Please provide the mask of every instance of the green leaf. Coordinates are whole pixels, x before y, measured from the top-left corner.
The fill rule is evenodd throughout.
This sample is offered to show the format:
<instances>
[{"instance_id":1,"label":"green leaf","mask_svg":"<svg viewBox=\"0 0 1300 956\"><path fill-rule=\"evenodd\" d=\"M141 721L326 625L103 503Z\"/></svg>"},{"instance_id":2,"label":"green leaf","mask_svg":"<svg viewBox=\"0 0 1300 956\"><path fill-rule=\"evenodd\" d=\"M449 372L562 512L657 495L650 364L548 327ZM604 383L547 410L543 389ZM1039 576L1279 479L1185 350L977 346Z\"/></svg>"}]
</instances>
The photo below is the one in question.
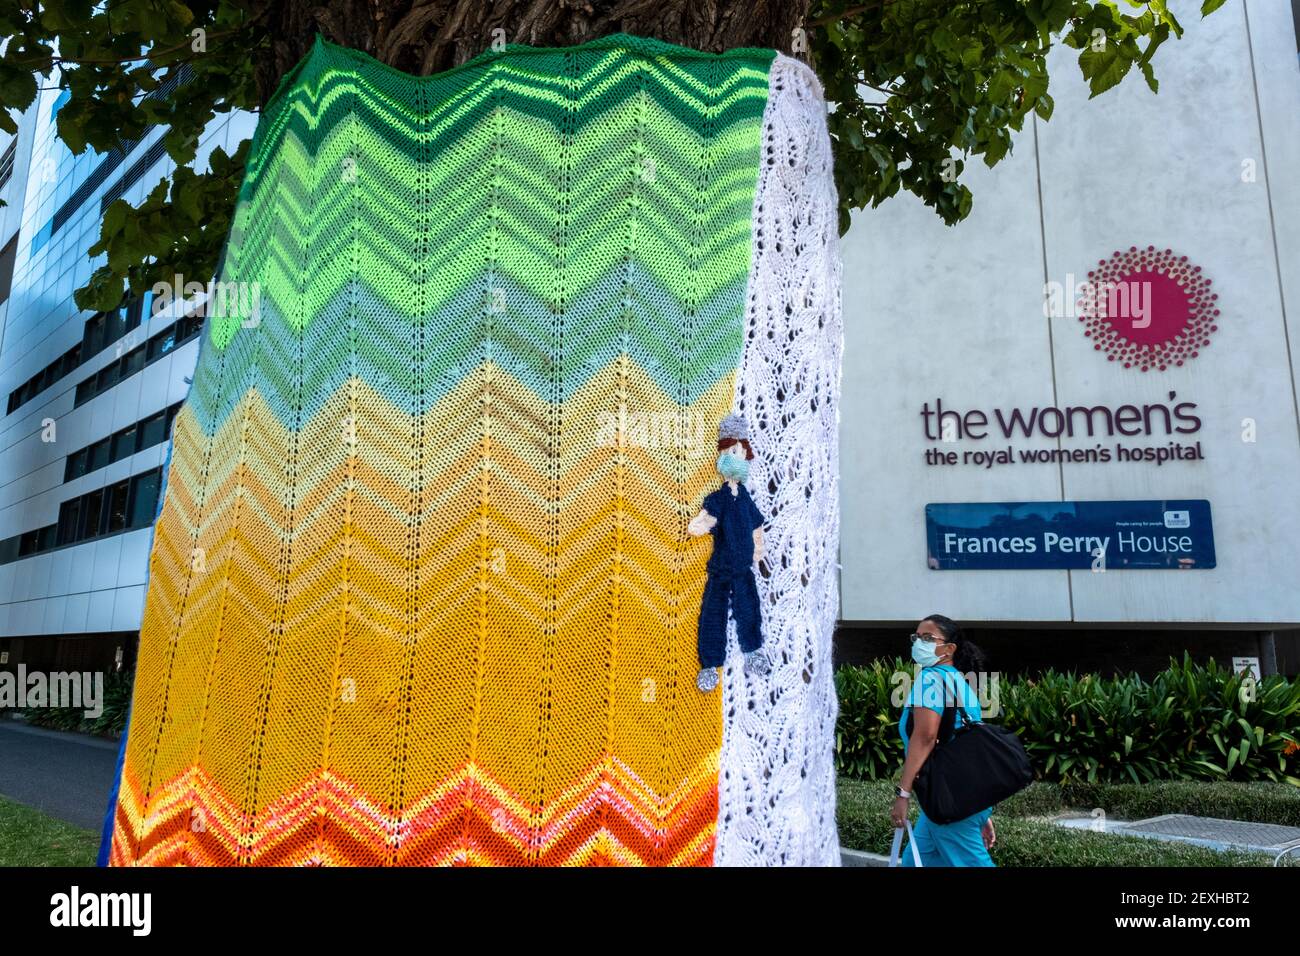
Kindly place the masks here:
<instances>
[{"instance_id":1,"label":"green leaf","mask_svg":"<svg viewBox=\"0 0 1300 956\"><path fill-rule=\"evenodd\" d=\"M1139 60L1139 68L1143 75L1150 90L1154 93L1159 93L1159 84L1154 74L1153 68L1149 62L1145 60Z\"/></svg>"},{"instance_id":2,"label":"green leaf","mask_svg":"<svg viewBox=\"0 0 1300 956\"><path fill-rule=\"evenodd\" d=\"M1090 99L1112 88L1122 81L1131 68L1133 61L1124 51L1119 43L1107 42L1102 50L1094 50L1090 47L1080 55L1080 66L1084 76L1089 81Z\"/></svg>"}]
</instances>

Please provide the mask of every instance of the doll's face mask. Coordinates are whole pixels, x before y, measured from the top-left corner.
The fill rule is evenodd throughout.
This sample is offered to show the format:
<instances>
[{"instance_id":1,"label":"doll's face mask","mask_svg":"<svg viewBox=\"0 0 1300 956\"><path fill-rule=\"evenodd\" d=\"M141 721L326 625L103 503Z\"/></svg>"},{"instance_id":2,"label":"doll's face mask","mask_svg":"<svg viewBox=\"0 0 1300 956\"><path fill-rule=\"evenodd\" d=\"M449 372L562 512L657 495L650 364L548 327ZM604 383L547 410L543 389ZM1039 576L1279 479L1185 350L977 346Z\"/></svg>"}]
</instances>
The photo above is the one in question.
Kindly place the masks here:
<instances>
[{"instance_id":1,"label":"doll's face mask","mask_svg":"<svg viewBox=\"0 0 1300 956\"><path fill-rule=\"evenodd\" d=\"M749 468L749 462L745 457L742 449L740 454L733 453L729 448L719 454L717 461L717 469L725 479L743 482L747 479Z\"/></svg>"}]
</instances>

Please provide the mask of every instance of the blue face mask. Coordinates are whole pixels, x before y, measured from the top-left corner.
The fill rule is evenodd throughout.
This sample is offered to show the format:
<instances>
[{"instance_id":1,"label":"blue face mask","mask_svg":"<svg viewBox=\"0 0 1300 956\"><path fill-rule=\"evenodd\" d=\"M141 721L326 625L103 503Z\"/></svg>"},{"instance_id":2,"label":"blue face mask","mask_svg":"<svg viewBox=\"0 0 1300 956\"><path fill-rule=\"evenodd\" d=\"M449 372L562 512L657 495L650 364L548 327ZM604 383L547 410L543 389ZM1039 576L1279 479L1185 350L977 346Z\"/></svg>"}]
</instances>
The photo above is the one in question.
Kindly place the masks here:
<instances>
[{"instance_id":1,"label":"blue face mask","mask_svg":"<svg viewBox=\"0 0 1300 956\"><path fill-rule=\"evenodd\" d=\"M935 645L927 641L917 640L912 643L911 656L916 663L923 667L933 666L941 659L939 654L935 651Z\"/></svg>"},{"instance_id":2,"label":"blue face mask","mask_svg":"<svg viewBox=\"0 0 1300 956\"><path fill-rule=\"evenodd\" d=\"M736 455L724 450L718 457L716 466L718 471L728 480L743 482L747 479L749 468L749 462L745 457Z\"/></svg>"}]
</instances>

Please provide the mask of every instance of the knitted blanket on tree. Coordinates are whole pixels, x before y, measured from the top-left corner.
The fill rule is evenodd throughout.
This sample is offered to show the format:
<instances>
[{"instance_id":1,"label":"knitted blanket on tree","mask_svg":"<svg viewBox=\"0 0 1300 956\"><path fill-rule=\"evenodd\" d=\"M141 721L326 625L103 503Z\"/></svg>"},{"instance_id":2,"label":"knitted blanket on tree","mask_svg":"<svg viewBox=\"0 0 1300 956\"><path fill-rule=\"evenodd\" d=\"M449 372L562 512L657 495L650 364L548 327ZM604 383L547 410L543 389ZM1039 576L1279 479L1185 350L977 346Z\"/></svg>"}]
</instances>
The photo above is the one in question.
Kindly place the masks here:
<instances>
[{"instance_id":1,"label":"knitted blanket on tree","mask_svg":"<svg viewBox=\"0 0 1300 956\"><path fill-rule=\"evenodd\" d=\"M835 863L831 751L835 704L829 669L837 527L835 425L840 339L834 196L821 90L808 67L766 49L711 55L620 34L562 50L510 45L444 73L420 79L321 40L285 80L260 118L218 280L245 293L209 307L192 389L176 420L167 484L155 532L134 697L108 848L111 864L288 865ZM750 486L770 525L760 587L772 676L750 681L730 657L721 693L696 690L696 625L709 546L684 528L713 487L717 421L734 409L748 417L758 458Z\"/></svg>"}]
</instances>

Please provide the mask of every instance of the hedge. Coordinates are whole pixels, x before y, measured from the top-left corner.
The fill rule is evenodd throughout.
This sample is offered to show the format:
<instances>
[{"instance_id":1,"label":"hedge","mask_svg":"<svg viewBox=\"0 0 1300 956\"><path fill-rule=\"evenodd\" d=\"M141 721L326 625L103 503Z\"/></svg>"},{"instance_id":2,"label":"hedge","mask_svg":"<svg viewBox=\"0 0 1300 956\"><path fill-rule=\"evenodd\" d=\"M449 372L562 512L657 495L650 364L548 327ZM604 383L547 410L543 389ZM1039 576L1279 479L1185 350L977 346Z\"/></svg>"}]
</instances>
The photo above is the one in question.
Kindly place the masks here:
<instances>
[{"instance_id":1,"label":"hedge","mask_svg":"<svg viewBox=\"0 0 1300 956\"><path fill-rule=\"evenodd\" d=\"M1163 779L1285 782L1300 788L1300 683L1276 674L1256 683L1211 662L1201 665L1186 655L1149 680L1132 673L1111 678L1049 671L1037 677L985 676L985 695L998 702L1000 713L990 718L1015 732L1030 754L1038 779L1068 784L1125 781L1137 784ZM879 659L866 666L840 665L835 675L839 704L835 743L839 775L855 779L894 779L902 765L903 749L898 727L903 681L911 678L916 668L909 661Z\"/></svg>"}]
</instances>

